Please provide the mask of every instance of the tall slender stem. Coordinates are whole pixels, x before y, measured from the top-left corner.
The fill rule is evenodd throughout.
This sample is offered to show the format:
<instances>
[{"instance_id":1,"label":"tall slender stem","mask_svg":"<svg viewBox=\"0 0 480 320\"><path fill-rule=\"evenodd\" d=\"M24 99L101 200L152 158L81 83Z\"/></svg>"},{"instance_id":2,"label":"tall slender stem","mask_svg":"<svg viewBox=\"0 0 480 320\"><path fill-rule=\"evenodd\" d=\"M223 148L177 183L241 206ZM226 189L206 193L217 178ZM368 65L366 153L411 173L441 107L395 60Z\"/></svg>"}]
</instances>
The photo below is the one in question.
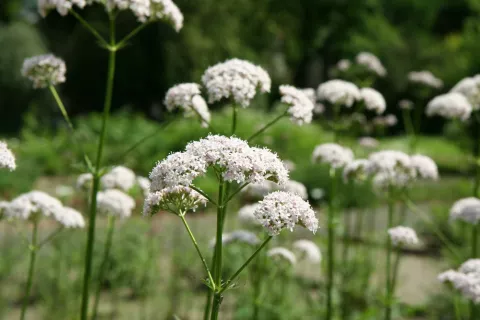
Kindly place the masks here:
<instances>
[{"instance_id":1,"label":"tall slender stem","mask_svg":"<svg viewBox=\"0 0 480 320\"><path fill-rule=\"evenodd\" d=\"M416 147L416 135L413 123L411 116L411 110L407 109L403 109L402 112L405 128L405 130L409 139L409 152L412 153L415 151Z\"/></svg>"},{"instance_id":2,"label":"tall slender stem","mask_svg":"<svg viewBox=\"0 0 480 320\"><path fill-rule=\"evenodd\" d=\"M395 294L396 286L397 283L399 270L401 258L401 253L400 249L399 249L396 254L395 259L393 264L393 268L391 276L392 278L391 282L392 286L391 290L392 292L392 296Z\"/></svg>"},{"instance_id":3,"label":"tall slender stem","mask_svg":"<svg viewBox=\"0 0 480 320\"><path fill-rule=\"evenodd\" d=\"M70 13L98 40L102 47L108 47L109 44L106 41L98 32L97 30L96 30L74 10L72 9L70 9Z\"/></svg>"},{"instance_id":4,"label":"tall slender stem","mask_svg":"<svg viewBox=\"0 0 480 320\"><path fill-rule=\"evenodd\" d=\"M385 315L384 320L391 320L392 298L391 260L392 243L390 237L387 232L386 239L386 267L385 271L386 283L385 311ZM393 223L393 217L394 203L392 187L390 185L388 193L388 211L387 226L387 230L391 228Z\"/></svg>"},{"instance_id":5,"label":"tall slender stem","mask_svg":"<svg viewBox=\"0 0 480 320\"><path fill-rule=\"evenodd\" d=\"M105 138L109 116L112 100L113 88L115 72L115 68L116 52L114 48L115 46L115 18L111 15L109 16L110 24L110 38L109 55L108 72L104 105L101 133L99 137L96 157L95 172L93 179L93 185L90 199L89 222L85 260L83 285L81 311L81 320L87 320L88 316L89 292L94 244L95 238L97 195L99 189L100 179L100 170Z\"/></svg>"},{"instance_id":6,"label":"tall slender stem","mask_svg":"<svg viewBox=\"0 0 480 320\"><path fill-rule=\"evenodd\" d=\"M475 223L471 228L472 228L471 235L471 257L469 258L473 259L477 258L478 254L478 227ZM478 309L473 301L470 301L470 320L474 320L478 319Z\"/></svg>"},{"instance_id":7,"label":"tall slender stem","mask_svg":"<svg viewBox=\"0 0 480 320\"><path fill-rule=\"evenodd\" d=\"M115 225L115 216L109 216L108 219L107 236L105 245L103 258L100 267L98 280L97 287L95 294L93 309L93 313L91 319L96 320L98 312L98 307L100 299L101 290L105 275L106 268L108 261L113 238L114 231Z\"/></svg>"},{"instance_id":8,"label":"tall slender stem","mask_svg":"<svg viewBox=\"0 0 480 320\"><path fill-rule=\"evenodd\" d=\"M232 115L232 130L231 135L234 135L236 131L237 121L237 106L235 104L231 107L233 108Z\"/></svg>"},{"instance_id":9,"label":"tall slender stem","mask_svg":"<svg viewBox=\"0 0 480 320\"><path fill-rule=\"evenodd\" d=\"M334 279L335 257L335 247L334 243L335 239L335 198L336 194L337 182L336 170L332 168L330 174L331 184L331 188L328 207L327 228L328 235L327 244L328 247L327 252L327 272L326 299L327 297L326 306L326 320L330 320L333 319L333 295Z\"/></svg>"},{"instance_id":10,"label":"tall slender stem","mask_svg":"<svg viewBox=\"0 0 480 320\"><path fill-rule=\"evenodd\" d=\"M207 297L204 311L204 315L203 319L206 320L210 319L211 310L212 304L213 293L214 291L209 288L208 292L207 293ZM215 276L215 252L214 254L211 263L211 271Z\"/></svg>"},{"instance_id":11,"label":"tall slender stem","mask_svg":"<svg viewBox=\"0 0 480 320\"><path fill-rule=\"evenodd\" d=\"M258 259L256 264L257 268L254 272L255 278L254 276L254 281L253 286L254 284L253 305L253 311L252 320L258 320L259 316L260 308L260 297L262 292L263 282L266 275L265 273L267 260L267 255L265 251L267 248L266 246L265 249L262 253L261 259Z\"/></svg>"},{"instance_id":12,"label":"tall slender stem","mask_svg":"<svg viewBox=\"0 0 480 320\"><path fill-rule=\"evenodd\" d=\"M225 184L223 180L219 183L218 195L218 199L217 201L219 204L217 208L217 216L216 237L214 261L214 281L217 287L221 289L222 283L221 279L222 273L222 244L223 227L224 207L223 205L225 193ZM211 319L213 320L218 318L218 314L220 305L222 300L222 295L218 291L214 290L213 299L213 308L211 314Z\"/></svg>"},{"instance_id":13,"label":"tall slender stem","mask_svg":"<svg viewBox=\"0 0 480 320\"><path fill-rule=\"evenodd\" d=\"M285 112L279 115L272 120L259 130L255 133L250 136L247 140L249 142L251 141L258 136L268 129L268 128L272 126L286 115L288 111L288 108Z\"/></svg>"},{"instance_id":14,"label":"tall slender stem","mask_svg":"<svg viewBox=\"0 0 480 320\"><path fill-rule=\"evenodd\" d=\"M50 92L51 92L61 112L71 131L73 132L74 130L73 124L72 124L65 107L61 99L58 94L57 90L56 89L53 85L49 85Z\"/></svg>"},{"instance_id":15,"label":"tall slender stem","mask_svg":"<svg viewBox=\"0 0 480 320\"><path fill-rule=\"evenodd\" d=\"M31 243L29 247L30 253L30 259L29 266L28 275L24 298L21 313L20 319L23 320L25 319L27 309L29 302L30 294L32 286L35 266L36 257L37 249L38 221L34 221L32 235L31 239Z\"/></svg>"},{"instance_id":16,"label":"tall slender stem","mask_svg":"<svg viewBox=\"0 0 480 320\"><path fill-rule=\"evenodd\" d=\"M126 45L127 41L137 34L139 32L145 28L149 23L142 23L139 25L127 35L117 43L116 47L119 49Z\"/></svg>"}]
</instances>

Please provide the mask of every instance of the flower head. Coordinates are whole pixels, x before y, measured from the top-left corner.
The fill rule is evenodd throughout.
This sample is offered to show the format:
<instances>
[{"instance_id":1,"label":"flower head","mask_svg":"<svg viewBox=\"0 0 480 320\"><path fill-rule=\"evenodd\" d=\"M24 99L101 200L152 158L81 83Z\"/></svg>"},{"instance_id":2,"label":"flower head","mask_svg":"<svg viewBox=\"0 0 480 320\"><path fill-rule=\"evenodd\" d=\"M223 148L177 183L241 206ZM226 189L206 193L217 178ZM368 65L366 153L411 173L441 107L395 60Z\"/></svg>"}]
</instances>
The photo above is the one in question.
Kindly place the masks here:
<instances>
[{"instance_id":1,"label":"flower head","mask_svg":"<svg viewBox=\"0 0 480 320\"><path fill-rule=\"evenodd\" d=\"M64 208L55 215L56 220L60 223L66 228L84 228L85 226L85 222L83 217L81 213L76 210L72 208L66 207L62 207Z\"/></svg>"},{"instance_id":2,"label":"flower head","mask_svg":"<svg viewBox=\"0 0 480 320\"><path fill-rule=\"evenodd\" d=\"M228 244L233 243L235 242L248 244L254 246L254 245L258 245L260 243L260 239L253 233L249 231L245 230L236 230L231 232L223 234L222 237L222 243L224 244Z\"/></svg>"},{"instance_id":3,"label":"flower head","mask_svg":"<svg viewBox=\"0 0 480 320\"><path fill-rule=\"evenodd\" d=\"M473 224L477 224L480 219L480 199L473 197L464 198L459 200L454 203L450 210L450 220L461 220L468 223Z\"/></svg>"},{"instance_id":4,"label":"flower head","mask_svg":"<svg viewBox=\"0 0 480 320\"><path fill-rule=\"evenodd\" d=\"M15 157L5 142L0 141L0 169L4 168L8 169L12 171L16 169L16 164Z\"/></svg>"},{"instance_id":5,"label":"flower head","mask_svg":"<svg viewBox=\"0 0 480 320\"><path fill-rule=\"evenodd\" d=\"M393 228L388 229L388 233L392 242L395 246L408 245L413 245L418 244L419 241L416 232L411 228L402 226L398 226Z\"/></svg>"},{"instance_id":6,"label":"flower head","mask_svg":"<svg viewBox=\"0 0 480 320\"><path fill-rule=\"evenodd\" d=\"M66 81L65 75L66 71L66 66L63 60L51 54L47 54L45 55L35 56L24 60L22 70L22 75L33 81L34 88L44 88L50 85L56 85Z\"/></svg>"},{"instance_id":7,"label":"flower head","mask_svg":"<svg viewBox=\"0 0 480 320\"><path fill-rule=\"evenodd\" d=\"M433 116L435 115L443 117L447 119L459 119L464 121L468 119L472 111L472 106L465 96L457 92L450 92L452 93L443 94L436 97L431 100L427 105L426 112L427 116Z\"/></svg>"},{"instance_id":8,"label":"flower head","mask_svg":"<svg viewBox=\"0 0 480 320\"><path fill-rule=\"evenodd\" d=\"M361 98L363 101L365 105L367 110L371 110L377 113L377 114L381 114L385 111L386 107L386 102L382 94L381 94L377 91L375 89L369 88L361 88L360 91Z\"/></svg>"},{"instance_id":9,"label":"flower head","mask_svg":"<svg viewBox=\"0 0 480 320\"><path fill-rule=\"evenodd\" d=\"M225 99L231 99L236 103L244 107L248 107L251 101L254 97L258 89L261 93L270 92L271 84L271 80L267 72L261 67L244 60L236 59L231 59L210 67L206 70L202 77L202 81L208 93L210 103L216 102Z\"/></svg>"},{"instance_id":10,"label":"flower head","mask_svg":"<svg viewBox=\"0 0 480 320\"><path fill-rule=\"evenodd\" d=\"M378 147L379 143L380 142L376 139L371 137L360 137L358 140L359 145L367 149L374 149Z\"/></svg>"},{"instance_id":11,"label":"flower head","mask_svg":"<svg viewBox=\"0 0 480 320\"><path fill-rule=\"evenodd\" d=\"M364 159L356 159L346 165L343 171L343 178L345 182L352 181L365 181L369 176L369 169L370 163L368 160Z\"/></svg>"},{"instance_id":12,"label":"flower head","mask_svg":"<svg viewBox=\"0 0 480 320\"><path fill-rule=\"evenodd\" d=\"M457 271L453 270L448 270L442 273L438 277L439 281L444 282L449 282L466 298L472 301L477 304L480 303L480 259L470 259L463 263Z\"/></svg>"},{"instance_id":13,"label":"flower head","mask_svg":"<svg viewBox=\"0 0 480 320\"><path fill-rule=\"evenodd\" d=\"M280 87L281 101L286 104L291 105L287 112L290 114L290 119L295 123L299 125L306 123L310 123L312 119L313 114L314 104L311 100L303 91L292 86L286 85L281 85Z\"/></svg>"},{"instance_id":14,"label":"flower head","mask_svg":"<svg viewBox=\"0 0 480 320\"><path fill-rule=\"evenodd\" d=\"M278 235L282 229L286 228L292 231L297 224L302 225L314 233L315 233L318 228L318 220L310 205L299 196L292 193L281 191L276 191L268 195L260 202L258 207L254 213L255 216L271 236Z\"/></svg>"},{"instance_id":15,"label":"flower head","mask_svg":"<svg viewBox=\"0 0 480 320\"><path fill-rule=\"evenodd\" d=\"M97 209L100 213L107 214L117 217L122 218L126 218L131 216L132 212L135 207L135 201L130 196L119 190L115 189L110 189L98 193L97 198Z\"/></svg>"},{"instance_id":16,"label":"flower head","mask_svg":"<svg viewBox=\"0 0 480 320\"><path fill-rule=\"evenodd\" d=\"M254 214L257 209L259 208L260 204L258 203L253 203L255 204L250 204L246 205L239 209L238 214L238 218L241 223L248 226L261 226L261 222L256 218Z\"/></svg>"},{"instance_id":17,"label":"flower head","mask_svg":"<svg viewBox=\"0 0 480 320\"><path fill-rule=\"evenodd\" d=\"M76 184L76 188L82 190L86 191L89 190L92 184L93 180L93 175L90 173L82 173L77 177Z\"/></svg>"},{"instance_id":18,"label":"flower head","mask_svg":"<svg viewBox=\"0 0 480 320\"><path fill-rule=\"evenodd\" d=\"M325 163L331 166L332 168L337 169L345 166L352 161L353 161L354 157L353 152L348 148L339 145L334 143L325 143L315 147L312 155L312 159L314 163Z\"/></svg>"},{"instance_id":19,"label":"flower head","mask_svg":"<svg viewBox=\"0 0 480 320\"><path fill-rule=\"evenodd\" d=\"M392 186L401 187L405 186L416 177L416 169L413 167L411 159L408 155L402 152L393 150L385 150L377 152L371 154L368 159L370 164L368 168L369 173L374 176L374 183L379 186L384 186L388 185Z\"/></svg>"},{"instance_id":20,"label":"flower head","mask_svg":"<svg viewBox=\"0 0 480 320\"><path fill-rule=\"evenodd\" d=\"M134 172L130 169L126 167L122 166L116 166L107 173L102 176L100 181L102 189L119 189L124 191L128 191L134 187L136 183L136 177Z\"/></svg>"},{"instance_id":21,"label":"flower head","mask_svg":"<svg viewBox=\"0 0 480 320\"><path fill-rule=\"evenodd\" d=\"M38 9L41 16L44 17L47 15L50 10L56 9L59 14L63 16L67 15L70 9L72 9L74 5L81 9L89 2L93 1L81 0L38 0Z\"/></svg>"},{"instance_id":22,"label":"flower head","mask_svg":"<svg viewBox=\"0 0 480 320\"><path fill-rule=\"evenodd\" d=\"M188 187L182 186L176 186L174 187L170 187L151 193L146 197L143 210L143 215L149 216L154 214L161 210L169 211L175 214L183 215L189 210L195 211L199 205L205 206L208 200L202 195L196 191Z\"/></svg>"},{"instance_id":23,"label":"flower head","mask_svg":"<svg viewBox=\"0 0 480 320\"><path fill-rule=\"evenodd\" d=\"M480 75L477 75L473 77L468 77L463 79L456 84L449 92L456 92L461 94L465 96L472 106L473 111L480 109Z\"/></svg>"},{"instance_id":24,"label":"flower head","mask_svg":"<svg viewBox=\"0 0 480 320\"><path fill-rule=\"evenodd\" d=\"M210 123L211 116L207 105L200 92L200 85L193 83L183 83L170 88L167 92L164 104L170 112L176 108L180 108L183 110L186 117L199 117L204 127Z\"/></svg>"},{"instance_id":25,"label":"flower head","mask_svg":"<svg viewBox=\"0 0 480 320\"><path fill-rule=\"evenodd\" d=\"M311 263L316 264L321 262L322 258L321 252L319 247L313 242L309 240L298 240L293 243L293 248L301 254L304 259Z\"/></svg>"},{"instance_id":26,"label":"flower head","mask_svg":"<svg viewBox=\"0 0 480 320\"><path fill-rule=\"evenodd\" d=\"M443 81L440 79L434 76L430 71L424 70L422 71L413 71L408 73L408 80L413 83L420 84L421 84L425 86L438 89L442 87L443 87Z\"/></svg>"},{"instance_id":27,"label":"flower head","mask_svg":"<svg viewBox=\"0 0 480 320\"><path fill-rule=\"evenodd\" d=\"M296 265L297 261L295 254L289 250L285 248L281 247L276 247L267 251L267 256L276 259L287 262L291 265Z\"/></svg>"},{"instance_id":28,"label":"flower head","mask_svg":"<svg viewBox=\"0 0 480 320\"><path fill-rule=\"evenodd\" d=\"M319 99L327 101L333 104L339 104L344 105L347 107L352 107L353 103L361 98L359 89L355 84L342 80L330 80L324 83L320 84L317 90L317 94Z\"/></svg>"},{"instance_id":29,"label":"flower head","mask_svg":"<svg viewBox=\"0 0 480 320\"><path fill-rule=\"evenodd\" d=\"M341 71L345 71L349 69L351 65L351 64L350 60L346 59L342 59L338 61L336 65L336 68Z\"/></svg>"},{"instance_id":30,"label":"flower head","mask_svg":"<svg viewBox=\"0 0 480 320\"><path fill-rule=\"evenodd\" d=\"M439 177L438 168L435 162L430 158L426 156L419 154L411 156L411 160L412 166L416 169L418 178L432 180L437 180Z\"/></svg>"},{"instance_id":31,"label":"flower head","mask_svg":"<svg viewBox=\"0 0 480 320\"><path fill-rule=\"evenodd\" d=\"M5 217L14 218L25 220L36 220L43 216L55 218L62 215L64 208L59 200L41 191L32 191L16 197L8 204L4 210Z\"/></svg>"},{"instance_id":32,"label":"flower head","mask_svg":"<svg viewBox=\"0 0 480 320\"><path fill-rule=\"evenodd\" d=\"M316 101L316 94L315 89L311 88L304 88L302 89L298 89L303 92L312 103L313 104L315 105Z\"/></svg>"},{"instance_id":33,"label":"flower head","mask_svg":"<svg viewBox=\"0 0 480 320\"><path fill-rule=\"evenodd\" d=\"M360 52L356 57L356 63L363 66L368 70L372 72L381 77L384 77L387 73L386 69L385 68L379 59L373 54L369 52Z\"/></svg>"}]
</instances>

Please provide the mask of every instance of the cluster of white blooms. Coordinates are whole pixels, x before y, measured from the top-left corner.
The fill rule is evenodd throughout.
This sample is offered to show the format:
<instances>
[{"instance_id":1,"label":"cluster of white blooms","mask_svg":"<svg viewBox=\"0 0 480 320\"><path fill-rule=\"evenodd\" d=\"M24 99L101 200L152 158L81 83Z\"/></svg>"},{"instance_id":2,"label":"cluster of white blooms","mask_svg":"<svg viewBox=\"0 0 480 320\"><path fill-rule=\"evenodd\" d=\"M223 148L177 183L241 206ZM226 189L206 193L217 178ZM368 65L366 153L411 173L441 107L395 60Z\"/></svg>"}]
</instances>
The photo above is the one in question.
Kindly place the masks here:
<instances>
[{"instance_id":1,"label":"cluster of white blooms","mask_svg":"<svg viewBox=\"0 0 480 320\"><path fill-rule=\"evenodd\" d=\"M317 115L322 114L325 112L325 105L321 103L316 103L314 106L313 113Z\"/></svg>"},{"instance_id":2,"label":"cluster of white blooms","mask_svg":"<svg viewBox=\"0 0 480 320\"><path fill-rule=\"evenodd\" d=\"M224 244L228 244L236 242L249 244L250 245L256 245L260 243L260 241L258 237L253 233L249 231L243 230L236 230L231 232L223 234L222 237L222 243Z\"/></svg>"},{"instance_id":3,"label":"cluster of white blooms","mask_svg":"<svg viewBox=\"0 0 480 320\"><path fill-rule=\"evenodd\" d=\"M317 103L316 102L316 94L314 89L312 88L305 88L303 89L298 89L301 91L305 94L312 103L313 104Z\"/></svg>"},{"instance_id":4,"label":"cluster of white blooms","mask_svg":"<svg viewBox=\"0 0 480 320\"><path fill-rule=\"evenodd\" d=\"M315 264L320 263L322 259L322 257L320 249L315 243L309 240L298 240L293 243L293 246L294 250L298 251L303 258L309 262Z\"/></svg>"},{"instance_id":5,"label":"cluster of white blooms","mask_svg":"<svg viewBox=\"0 0 480 320\"><path fill-rule=\"evenodd\" d=\"M430 71L424 70L422 71L413 71L408 73L408 80L413 83L416 83L424 85L430 87L439 89L439 88L443 87L443 81L440 79L434 76Z\"/></svg>"},{"instance_id":6,"label":"cluster of white blooms","mask_svg":"<svg viewBox=\"0 0 480 320\"><path fill-rule=\"evenodd\" d=\"M312 161L315 163L325 163L336 169L346 166L349 163L353 161L354 157L353 152L348 148L339 145L334 143L325 143L315 147L312 156Z\"/></svg>"},{"instance_id":7,"label":"cluster of white blooms","mask_svg":"<svg viewBox=\"0 0 480 320\"><path fill-rule=\"evenodd\" d=\"M319 200L323 198L325 194L325 191L323 189L319 188L313 188L310 193L310 195L313 199L318 200Z\"/></svg>"},{"instance_id":8,"label":"cluster of white blooms","mask_svg":"<svg viewBox=\"0 0 480 320\"><path fill-rule=\"evenodd\" d=\"M472 106L465 96L457 92L450 92L452 93L443 94L438 96L434 98L427 104L426 113L428 116L432 116L437 115L443 117L447 119L459 119L464 121L468 119L473 109Z\"/></svg>"},{"instance_id":9,"label":"cluster of white blooms","mask_svg":"<svg viewBox=\"0 0 480 320\"><path fill-rule=\"evenodd\" d=\"M291 121L299 125L311 122L313 114L314 104L308 96L301 90L289 85L282 85L278 88L282 97L281 100L284 103L290 105L290 106L287 112L290 114Z\"/></svg>"},{"instance_id":10,"label":"cluster of white blooms","mask_svg":"<svg viewBox=\"0 0 480 320\"><path fill-rule=\"evenodd\" d=\"M12 171L16 169L16 164L15 157L5 142L0 141L0 168L4 168L8 169Z\"/></svg>"},{"instance_id":11,"label":"cluster of white blooms","mask_svg":"<svg viewBox=\"0 0 480 320\"><path fill-rule=\"evenodd\" d=\"M424 179L433 180L437 180L439 177L438 168L435 162L430 158L426 156L417 154L412 156L411 157L412 166L416 169L418 177Z\"/></svg>"},{"instance_id":12,"label":"cluster of white blooms","mask_svg":"<svg viewBox=\"0 0 480 320\"><path fill-rule=\"evenodd\" d=\"M336 65L336 68L341 71L345 71L349 69L351 65L351 64L350 60L346 59L342 59L338 61Z\"/></svg>"},{"instance_id":13,"label":"cluster of white blooms","mask_svg":"<svg viewBox=\"0 0 480 320\"><path fill-rule=\"evenodd\" d=\"M85 227L85 221L81 213L76 210L72 208L66 207L64 207L63 210L62 214L56 216L56 220L61 223L64 227L69 228L81 228Z\"/></svg>"},{"instance_id":14,"label":"cluster of white blooms","mask_svg":"<svg viewBox=\"0 0 480 320\"><path fill-rule=\"evenodd\" d=\"M369 169L370 163L368 160L364 159L356 159L349 163L344 167L343 174L343 178L345 182L352 181L365 181L369 176Z\"/></svg>"},{"instance_id":15,"label":"cluster of white blooms","mask_svg":"<svg viewBox=\"0 0 480 320\"><path fill-rule=\"evenodd\" d=\"M261 226L261 222L255 217L254 213L260 205L259 203L255 203L253 204L248 204L239 209L238 214L238 218L241 223L248 226Z\"/></svg>"},{"instance_id":16,"label":"cluster of white blooms","mask_svg":"<svg viewBox=\"0 0 480 320\"><path fill-rule=\"evenodd\" d=\"M397 246L408 245L413 245L418 244L419 240L416 233L412 228L408 227L400 226L399 226L388 229L388 233L393 245Z\"/></svg>"},{"instance_id":17,"label":"cluster of white blooms","mask_svg":"<svg viewBox=\"0 0 480 320\"><path fill-rule=\"evenodd\" d=\"M160 191L156 191L148 194L144 202L143 215L149 216L154 214L161 210L169 211L176 214L183 215L190 210L195 211L199 205L205 206L208 200L202 195L196 191L188 187L182 186L176 186L174 187L169 187L165 188Z\"/></svg>"},{"instance_id":18,"label":"cluster of white blooms","mask_svg":"<svg viewBox=\"0 0 480 320\"><path fill-rule=\"evenodd\" d=\"M439 281L444 282L448 282L452 284L454 288L458 290L463 296L477 304L480 303L480 259L469 259L461 265L458 271L454 270L448 270L442 273L438 277Z\"/></svg>"},{"instance_id":19,"label":"cluster of white blooms","mask_svg":"<svg viewBox=\"0 0 480 320\"><path fill-rule=\"evenodd\" d=\"M90 173L83 173L78 176L76 182L76 188L81 190L86 191L90 189L92 185L93 175Z\"/></svg>"},{"instance_id":20,"label":"cluster of white blooms","mask_svg":"<svg viewBox=\"0 0 480 320\"><path fill-rule=\"evenodd\" d=\"M251 101L254 97L258 88L262 93L270 92L271 86L271 80L267 72L261 67L244 60L236 59L231 59L208 68L202 76L202 81L208 93L210 103L225 99L232 98L234 102L244 107L248 107Z\"/></svg>"},{"instance_id":21,"label":"cluster of white blooms","mask_svg":"<svg viewBox=\"0 0 480 320\"><path fill-rule=\"evenodd\" d=\"M310 205L299 196L292 193L281 191L276 191L268 195L261 201L254 213L255 216L271 236L278 235L282 229L286 228L292 231L297 224L299 224L303 226L314 233L315 233L318 228L318 220Z\"/></svg>"},{"instance_id":22,"label":"cluster of white blooms","mask_svg":"<svg viewBox=\"0 0 480 320\"><path fill-rule=\"evenodd\" d=\"M480 199L473 197L464 198L459 200L454 203L450 210L450 220L461 220L468 223L473 224L477 224L480 219Z\"/></svg>"},{"instance_id":23,"label":"cluster of white blooms","mask_svg":"<svg viewBox=\"0 0 480 320\"><path fill-rule=\"evenodd\" d=\"M398 122L398 120L396 116L392 114L390 114L383 116L379 116L375 117L372 121L374 124L375 125L383 127L391 127L395 126Z\"/></svg>"},{"instance_id":24,"label":"cluster of white blooms","mask_svg":"<svg viewBox=\"0 0 480 320\"><path fill-rule=\"evenodd\" d=\"M344 105L347 107L351 107L355 101L360 100L360 91L356 85L350 82L342 80L334 79L336 80L330 80L319 85L317 90L317 94L319 99L327 101L333 104L337 104Z\"/></svg>"},{"instance_id":25,"label":"cluster of white blooms","mask_svg":"<svg viewBox=\"0 0 480 320\"><path fill-rule=\"evenodd\" d=\"M414 105L415 104L411 101L406 99L403 99L398 102L398 107L401 109L405 110L409 110L413 109Z\"/></svg>"},{"instance_id":26,"label":"cluster of white blooms","mask_svg":"<svg viewBox=\"0 0 480 320\"><path fill-rule=\"evenodd\" d=\"M356 63L365 67L366 68L370 71L381 77L384 77L387 73L387 72L385 68L379 59L374 54L367 52L360 52L356 57Z\"/></svg>"},{"instance_id":27,"label":"cluster of white blooms","mask_svg":"<svg viewBox=\"0 0 480 320\"><path fill-rule=\"evenodd\" d=\"M63 60L51 54L45 54L25 59L22 68L22 75L33 81L34 88L44 88L50 85L56 85L66 81L65 75L66 71L66 66Z\"/></svg>"},{"instance_id":28,"label":"cluster of white blooms","mask_svg":"<svg viewBox=\"0 0 480 320\"><path fill-rule=\"evenodd\" d=\"M285 248L281 247L276 247L267 251L267 256L276 259L281 259L279 260L285 261L292 265L296 265L297 261L295 254L289 250Z\"/></svg>"},{"instance_id":29,"label":"cluster of white blooms","mask_svg":"<svg viewBox=\"0 0 480 320\"><path fill-rule=\"evenodd\" d=\"M135 207L135 202L133 198L121 191L116 189L112 189L108 190L102 191L97 194L97 209L100 213L107 214L117 217L122 218L126 218L131 216L132 212Z\"/></svg>"},{"instance_id":30,"label":"cluster of white blooms","mask_svg":"<svg viewBox=\"0 0 480 320\"><path fill-rule=\"evenodd\" d=\"M364 148L370 149L374 149L378 147L379 145L379 141L376 139L372 137L360 137L358 140L359 145L363 147Z\"/></svg>"},{"instance_id":31,"label":"cluster of white blooms","mask_svg":"<svg viewBox=\"0 0 480 320\"><path fill-rule=\"evenodd\" d=\"M381 94L377 91L375 89L369 88L361 88L360 91L361 98L363 101L367 110L371 110L377 113L378 114L382 114L386 109L386 102L382 94Z\"/></svg>"},{"instance_id":32,"label":"cluster of white blooms","mask_svg":"<svg viewBox=\"0 0 480 320\"><path fill-rule=\"evenodd\" d=\"M210 123L211 117L207 104L201 95L200 85L193 83L183 83L170 88L167 92L164 103L168 110L171 111L176 108L180 108L183 110L186 117L199 117L202 123L202 126L206 127Z\"/></svg>"},{"instance_id":33,"label":"cluster of white blooms","mask_svg":"<svg viewBox=\"0 0 480 320\"><path fill-rule=\"evenodd\" d=\"M288 180L284 185L280 185L274 182L270 181L265 181L258 183L253 183L249 185L242 191L252 197L259 198L266 196L269 193L273 191L283 191L290 192L294 193L298 195L303 199L308 199L308 195L307 188L301 183L297 181L293 180Z\"/></svg>"},{"instance_id":34,"label":"cluster of white blooms","mask_svg":"<svg viewBox=\"0 0 480 320\"><path fill-rule=\"evenodd\" d=\"M401 187L405 186L416 177L416 170L412 165L411 158L406 154L402 152L393 150L385 150L377 152L371 154L368 159L370 164L368 168L369 173L373 175L375 184L381 186L385 186L389 185L394 186Z\"/></svg>"},{"instance_id":35,"label":"cluster of white blooms","mask_svg":"<svg viewBox=\"0 0 480 320\"><path fill-rule=\"evenodd\" d=\"M47 15L50 10L57 10L58 13L63 16L67 15L70 9L72 9L74 5L81 9L85 7L85 6L90 3L94 0L38 0L38 9L41 16L44 17Z\"/></svg>"},{"instance_id":36,"label":"cluster of white blooms","mask_svg":"<svg viewBox=\"0 0 480 320\"><path fill-rule=\"evenodd\" d=\"M476 75L473 77L467 77L458 82L449 92L457 92L463 95L468 99L472 106L473 110L476 110L480 109L480 75Z\"/></svg>"},{"instance_id":37,"label":"cluster of white blooms","mask_svg":"<svg viewBox=\"0 0 480 320\"><path fill-rule=\"evenodd\" d=\"M128 191L134 187L136 183L136 177L134 172L130 169L126 167L122 166L116 166L106 174L102 176L100 181L102 189L119 189L124 191Z\"/></svg>"}]
</instances>

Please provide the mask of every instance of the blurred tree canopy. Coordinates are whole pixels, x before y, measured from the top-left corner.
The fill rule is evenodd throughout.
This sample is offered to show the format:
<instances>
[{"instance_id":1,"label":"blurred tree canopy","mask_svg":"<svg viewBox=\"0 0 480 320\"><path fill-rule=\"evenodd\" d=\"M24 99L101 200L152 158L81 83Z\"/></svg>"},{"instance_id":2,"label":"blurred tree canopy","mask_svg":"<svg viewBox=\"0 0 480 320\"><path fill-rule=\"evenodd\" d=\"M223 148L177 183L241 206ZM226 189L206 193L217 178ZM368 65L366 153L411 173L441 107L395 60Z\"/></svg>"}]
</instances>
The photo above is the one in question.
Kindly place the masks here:
<instances>
[{"instance_id":1,"label":"blurred tree canopy","mask_svg":"<svg viewBox=\"0 0 480 320\"><path fill-rule=\"evenodd\" d=\"M302 87L314 87L327 78L329 69L341 58L352 58L360 51L371 51L382 60L388 71L388 76L375 84L384 94L391 110L395 110L397 100L409 96L406 75L411 70L428 69L445 81L446 90L463 77L480 72L480 61L476 55L480 50L480 0L296 0L175 0L185 16L185 27L177 34L166 24L158 23L149 26L133 39L132 44L120 51L117 63L117 73L114 92L114 108L128 106L151 116L161 117L163 96L169 87L176 83L199 81L204 69L211 65L232 57L247 59L263 66L270 72L274 85L289 83ZM61 17L54 11L45 19L41 19L36 11L36 0L0 0L0 133L16 132L21 124L22 115L28 108L46 119L56 110L50 97L41 90L33 91L20 74L23 58L52 51L67 62L67 82L59 88L69 111L72 115L100 109L103 99L106 69L106 52L98 47L93 37L71 16ZM81 11L82 15L100 31L105 32L107 28L105 14L99 5ZM119 37L133 29L137 23L132 15L126 12L120 15L117 23Z\"/></svg>"}]
</instances>

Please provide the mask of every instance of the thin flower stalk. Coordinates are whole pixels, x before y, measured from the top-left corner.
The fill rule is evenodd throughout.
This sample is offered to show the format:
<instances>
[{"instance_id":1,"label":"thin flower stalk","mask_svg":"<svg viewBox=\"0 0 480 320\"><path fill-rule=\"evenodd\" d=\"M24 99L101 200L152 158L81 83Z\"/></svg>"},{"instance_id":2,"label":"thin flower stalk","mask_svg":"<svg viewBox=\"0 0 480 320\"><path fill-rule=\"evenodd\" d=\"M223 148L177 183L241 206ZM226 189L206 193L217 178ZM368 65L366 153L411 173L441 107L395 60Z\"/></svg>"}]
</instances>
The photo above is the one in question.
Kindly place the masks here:
<instances>
[{"instance_id":1,"label":"thin flower stalk","mask_svg":"<svg viewBox=\"0 0 480 320\"><path fill-rule=\"evenodd\" d=\"M273 119L268 123L265 125L255 133L250 136L247 140L249 142L250 142L263 133L269 128L279 121L281 119L286 116L287 116L288 112L288 108L285 112L279 115Z\"/></svg>"},{"instance_id":2,"label":"thin flower stalk","mask_svg":"<svg viewBox=\"0 0 480 320\"><path fill-rule=\"evenodd\" d=\"M31 238L31 242L29 247L30 255L27 283L26 285L24 297L21 311L20 320L24 320L26 316L27 307L28 307L31 289L32 287L35 268L36 257L38 248L37 246L38 234L38 221L34 221L33 225L33 229Z\"/></svg>"},{"instance_id":3,"label":"thin flower stalk","mask_svg":"<svg viewBox=\"0 0 480 320\"><path fill-rule=\"evenodd\" d=\"M391 268L391 262L392 242L389 235L387 233L386 238L386 245L385 249L386 253L386 268L385 272L386 278L386 284L385 307L385 311L384 320L391 320L392 302L392 293L393 285L392 287ZM393 192L393 187L390 186L388 192L388 206L387 229L392 228L393 222L394 201Z\"/></svg>"},{"instance_id":4,"label":"thin flower stalk","mask_svg":"<svg viewBox=\"0 0 480 320\"><path fill-rule=\"evenodd\" d=\"M330 171L331 189L331 193L329 199L328 207L327 228L328 237L327 242L327 274L326 297L326 320L332 320L334 315L333 306L333 295L334 279L335 257L335 200L337 185L337 179L336 170L332 168Z\"/></svg>"}]
</instances>

